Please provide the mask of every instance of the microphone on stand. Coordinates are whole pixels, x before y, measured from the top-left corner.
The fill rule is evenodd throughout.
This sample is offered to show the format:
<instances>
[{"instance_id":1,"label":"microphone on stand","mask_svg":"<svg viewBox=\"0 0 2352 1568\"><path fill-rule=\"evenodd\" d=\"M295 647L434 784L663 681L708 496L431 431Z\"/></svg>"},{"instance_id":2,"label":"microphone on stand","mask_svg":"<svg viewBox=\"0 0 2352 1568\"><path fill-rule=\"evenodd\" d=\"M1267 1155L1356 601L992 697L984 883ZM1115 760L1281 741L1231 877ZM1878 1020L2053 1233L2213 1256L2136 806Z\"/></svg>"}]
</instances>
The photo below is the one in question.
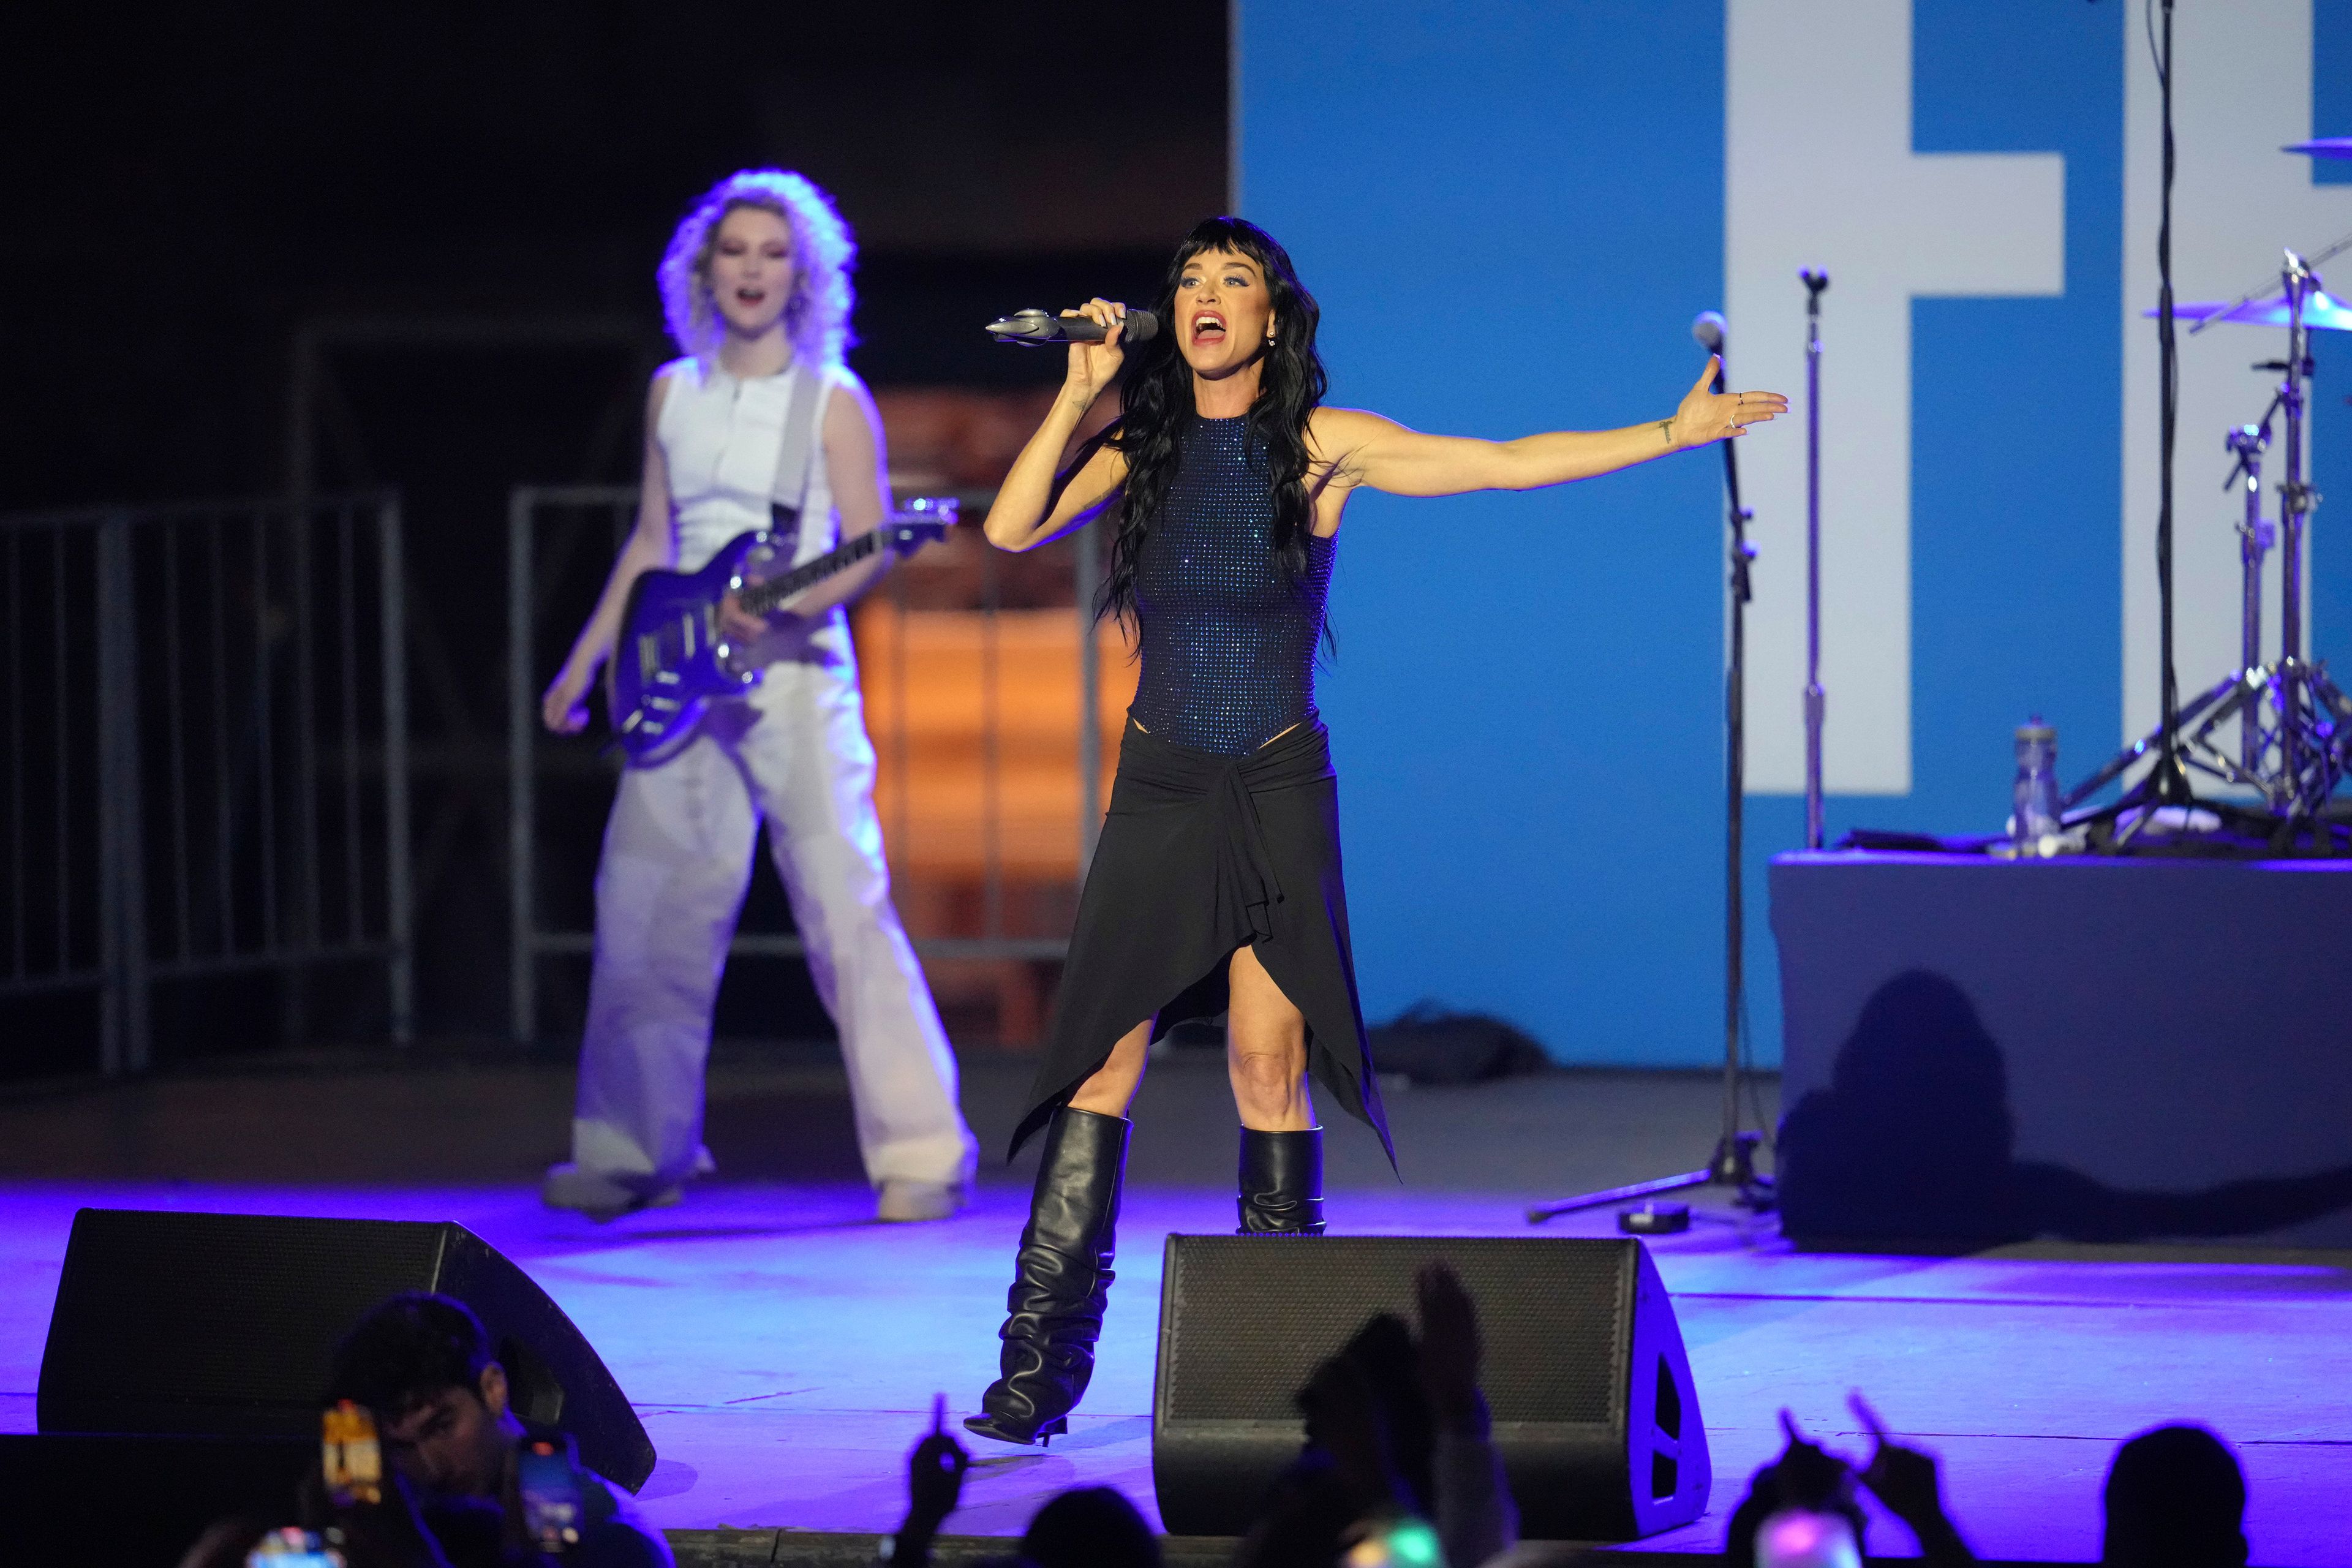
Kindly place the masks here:
<instances>
[{"instance_id":1,"label":"microphone on stand","mask_svg":"<svg viewBox=\"0 0 2352 1568\"><path fill-rule=\"evenodd\" d=\"M1060 317L1037 309L1028 309L988 323L985 331L998 342L1024 346L1040 346L1055 342L1101 342L1107 334L1104 326L1084 316ZM1139 342L1156 337L1160 323L1153 312L1132 309L1121 319L1125 329L1121 342Z\"/></svg>"},{"instance_id":2,"label":"microphone on stand","mask_svg":"<svg viewBox=\"0 0 2352 1568\"><path fill-rule=\"evenodd\" d=\"M1717 311L1707 310L1696 317L1691 329L1694 339L1712 353L1723 356L1727 324L1724 316ZM1719 394L1726 390L1724 367L1720 363L1711 390Z\"/></svg>"},{"instance_id":3,"label":"microphone on stand","mask_svg":"<svg viewBox=\"0 0 2352 1568\"><path fill-rule=\"evenodd\" d=\"M1727 390L1725 345L1727 323L1722 313L1709 310L1696 316L1691 330L1694 339L1717 357L1718 365L1710 389L1719 395ZM1748 514L1741 509L1735 440L1727 439L1720 443L1723 448L1729 508L1737 521L1744 522ZM1740 592L1746 597L1745 571L1741 572Z\"/></svg>"}]
</instances>

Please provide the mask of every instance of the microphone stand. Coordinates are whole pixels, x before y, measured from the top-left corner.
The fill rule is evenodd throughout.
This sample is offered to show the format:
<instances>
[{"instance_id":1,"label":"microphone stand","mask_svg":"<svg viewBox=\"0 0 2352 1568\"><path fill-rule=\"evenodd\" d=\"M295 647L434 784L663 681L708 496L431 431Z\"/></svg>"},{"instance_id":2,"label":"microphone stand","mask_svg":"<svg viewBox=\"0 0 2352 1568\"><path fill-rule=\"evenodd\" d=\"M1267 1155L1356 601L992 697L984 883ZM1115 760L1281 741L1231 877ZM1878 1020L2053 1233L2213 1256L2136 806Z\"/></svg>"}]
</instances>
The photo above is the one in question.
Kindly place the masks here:
<instances>
[{"instance_id":1,"label":"microphone stand","mask_svg":"<svg viewBox=\"0 0 2352 1568\"><path fill-rule=\"evenodd\" d=\"M1807 486L1807 678L1804 692L1805 752L1805 847L1816 851L1823 847L1823 808L1822 734L1826 698L1820 682L1820 319L1821 295L1830 284L1827 272L1806 269L1800 276L1807 289L1807 383L1808 386Z\"/></svg>"},{"instance_id":2,"label":"microphone stand","mask_svg":"<svg viewBox=\"0 0 2352 1568\"><path fill-rule=\"evenodd\" d=\"M1740 1129L1741 1018L1744 1008L1744 909L1742 878L1744 809L1745 608L1751 596L1750 566L1756 552L1745 535L1752 514L1741 506L1735 439L1722 440L1727 515L1729 608L1726 685L1726 773L1727 778L1725 1042L1722 1131L1710 1161L1705 1169L1589 1193L1528 1208L1527 1222L1536 1225L1563 1214L1712 1184L1735 1188L1739 1204L1763 1213L1774 1207L1771 1178L1758 1174L1753 1163L1762 1134ZM1664 1209L1647 1207L1621 1215L1620 1227L1637 1234L1667 1234L1688 1228L1687 1206L1672 1205ZM1721 342L1715 345L1718 368L1711 389L1719 395L1726 391L1727 370Z\"/></svg>"}]
</instances>

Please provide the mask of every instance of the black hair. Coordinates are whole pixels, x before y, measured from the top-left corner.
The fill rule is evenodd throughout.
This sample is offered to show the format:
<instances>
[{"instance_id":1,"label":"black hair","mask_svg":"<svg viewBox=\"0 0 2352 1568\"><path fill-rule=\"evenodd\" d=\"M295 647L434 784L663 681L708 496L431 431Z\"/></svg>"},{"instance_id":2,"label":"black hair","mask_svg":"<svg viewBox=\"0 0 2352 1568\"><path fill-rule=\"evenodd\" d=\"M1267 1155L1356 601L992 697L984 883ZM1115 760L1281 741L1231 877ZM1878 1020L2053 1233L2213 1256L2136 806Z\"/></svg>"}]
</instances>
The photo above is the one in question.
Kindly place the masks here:
<instances>
[{"instance_id":1,"label":"black hair","mask_svg":"<svg viewBox=\"0 0 2352 1568\"><path fill-rule=\"evenodd\" d=\"M1298 279L1287 251L1265 230L1244 219L1228 216L1205 218L1188 234L1172 257L1153 308L1163 325L1160 334L1129 350L1122 382L1122 413L1103 439L1126 457L1129 469L1108 575L1097 606L1097 614L1132 622L1137 611L1135 583L1142 543L1177 470L1180 433L1195 408L1192 373L1178 349L1175 313L1177 289L1189 263L1204 252L1224 250L1249 258L1265 279L1277 331L1264 352L1259 391L1247 415L1249 445L1263 450L1275 503L1273 550L1295 581L1306 575L1314 510L1306 488L1307 422L1328 390L1328 377L1315 345L1320 309Z\"/></svg>"},{"instance_id":2,"label":"black hair","mask_svg":"<svg viewBox=\"0 0 2352 1568\"><path fill-rule=\"evenodd\" d=\"M2104 1486L2105 1532L2102 1562L2121 1568L2196 1568L2245 1563L2247 1552L2242 1523L2246 1495L2242 1471L2228 1446L2205 1427L2172 1424L2143 1432L2119 1447Z\"/></svg>"},{"instance_id":3,"label":"black hair","mask_svg":"<svg viewBox=\"0 0 2352 1568\"><path fill-rule=\"evenodd\" d=\"M323 1403L350 1399L394 1420L453 1387L478 1393L483 1372L495 1362L487 1332L474 1312L455 1299L427 1292L409 1292L393 1297L371 1310L338 1343Z\"/></svg>"},{"instance_id":4,"label":"black hair","mask_svg":"<svg viewBox=\"0 0 2352 1568\"><path fill-rule=\"evenodd\" d=\"M1161 1568L1160 1545L1143 1517L1122 1493L1108 1486L1065 1490L1044 1504L1032 1518L1021 1541L1021 1555L1039 1568Z\"/></svg>"}]
</instances>

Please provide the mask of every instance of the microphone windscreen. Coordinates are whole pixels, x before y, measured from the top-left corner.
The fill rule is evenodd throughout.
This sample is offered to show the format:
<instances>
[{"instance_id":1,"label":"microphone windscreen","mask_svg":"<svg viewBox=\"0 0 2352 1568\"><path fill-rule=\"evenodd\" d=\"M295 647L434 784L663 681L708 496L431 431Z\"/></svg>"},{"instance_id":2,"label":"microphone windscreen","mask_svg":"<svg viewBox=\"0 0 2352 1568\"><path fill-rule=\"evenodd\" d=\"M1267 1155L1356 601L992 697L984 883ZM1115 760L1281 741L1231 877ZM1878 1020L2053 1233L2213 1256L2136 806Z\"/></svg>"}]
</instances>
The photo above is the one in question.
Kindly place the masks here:
<instances>
[{"instance_id":1,"label":"microphone windscreen","mask_svg":"<svg viewBox=\"0 0 2352 1568\"><path fill-rule=\"evenodd\" d=\"M1132 342L1149 341L1157 335L1160 324L1157 316L1151 311L1130 309L1123 319L1125 327L1121 341Z\"/></svg>"},{"instance_id":2,"label":"microphone windscreen","mask_svg":"<svg viewBox=\"0 0 2352 1568\"><path fill-rule=\"evenodd\" d=\"M1696 317L1692 325L1692 334L1696 341L1711 352L1719 352L1723 346L1726 324L1724 315L1709 310Z\"/></svg>"}]
</instances>

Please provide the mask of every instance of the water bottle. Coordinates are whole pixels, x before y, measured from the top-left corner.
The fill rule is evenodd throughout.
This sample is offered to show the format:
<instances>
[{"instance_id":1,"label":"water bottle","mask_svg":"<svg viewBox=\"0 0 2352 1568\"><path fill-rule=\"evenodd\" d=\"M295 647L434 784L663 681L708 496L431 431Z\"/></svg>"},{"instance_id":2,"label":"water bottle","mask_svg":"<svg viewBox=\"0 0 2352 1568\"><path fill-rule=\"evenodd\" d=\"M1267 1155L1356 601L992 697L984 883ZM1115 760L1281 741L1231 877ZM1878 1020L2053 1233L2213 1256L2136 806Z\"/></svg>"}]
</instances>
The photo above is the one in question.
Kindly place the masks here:
<instances>
[{"instance_id":1,"label":"water bottle","mask_svg":"<svg viewBox=\"0 0 2352 1568\"><path fill-rule=\"evenodd\" d=\"M2014 739L2016 767L2010 828L2012 846L2019 858L2037 857L2048 852L2044 844L2063 832L2056 773L2056 732L2035 713L2026 725L2017 728Z\"/></svg>"}]
</instances>

